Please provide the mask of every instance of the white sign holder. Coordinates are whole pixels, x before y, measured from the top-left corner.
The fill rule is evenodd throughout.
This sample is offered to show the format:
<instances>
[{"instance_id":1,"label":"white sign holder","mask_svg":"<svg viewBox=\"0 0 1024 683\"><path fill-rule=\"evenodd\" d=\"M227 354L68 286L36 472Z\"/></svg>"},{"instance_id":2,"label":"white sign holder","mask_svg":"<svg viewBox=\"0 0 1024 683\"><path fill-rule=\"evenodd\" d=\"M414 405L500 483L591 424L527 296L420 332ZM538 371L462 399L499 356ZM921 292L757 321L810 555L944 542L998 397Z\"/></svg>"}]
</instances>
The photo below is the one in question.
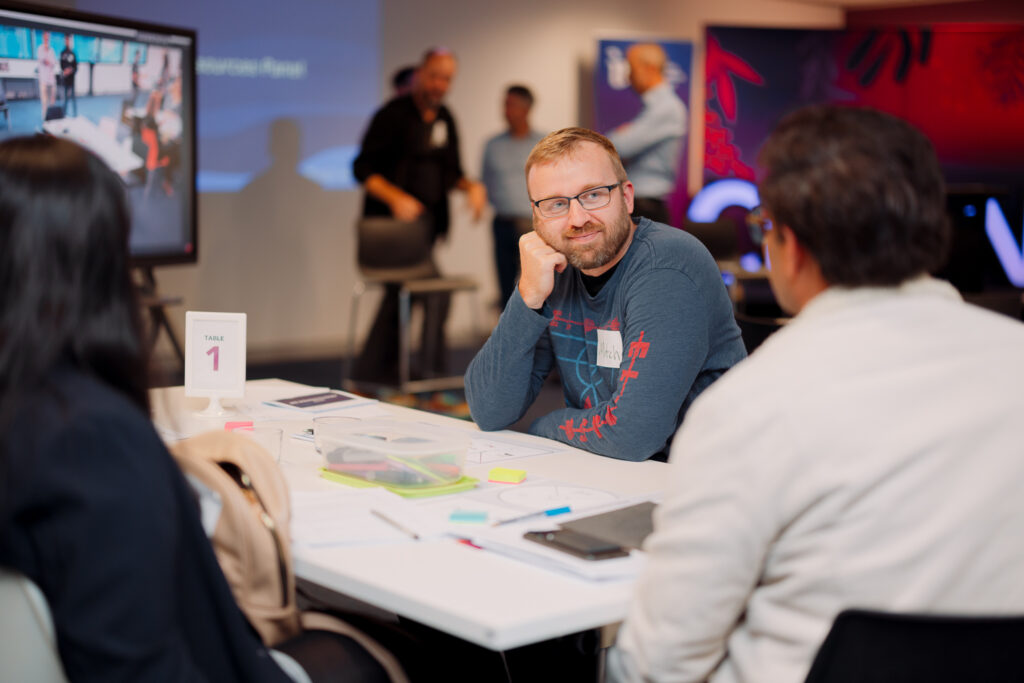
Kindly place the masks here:
<instances>
[{"instance_id":1,"label":"white sign holder","mask_svg":"<svg viewBox=\"0 0 1024 683\"><path fill-rule=\"evenodd\" d=\"M239 398L245 395L246 365L246 314L187 311L186 316L185 351L185 397L210 397L208 407L198 414L204 417L213 417L231 414L220 403L220 398Z\"/></svg>"}]
</instances>

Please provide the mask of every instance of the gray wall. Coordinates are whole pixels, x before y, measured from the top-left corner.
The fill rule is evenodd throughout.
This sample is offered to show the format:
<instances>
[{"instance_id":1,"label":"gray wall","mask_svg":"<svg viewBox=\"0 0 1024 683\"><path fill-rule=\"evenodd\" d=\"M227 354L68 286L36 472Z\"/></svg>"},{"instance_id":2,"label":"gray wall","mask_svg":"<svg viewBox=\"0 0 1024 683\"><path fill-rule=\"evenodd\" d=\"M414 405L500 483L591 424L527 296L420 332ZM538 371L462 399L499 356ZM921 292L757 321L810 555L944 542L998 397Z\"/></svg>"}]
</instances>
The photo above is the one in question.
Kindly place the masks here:
<instances>
[{"instance_id":1,"label":"gray wall","mask_svg":"<svg viewBox=\"0 0 1024 683\"><path fill-rule=\"evenodd\" d=\"M690 40L696 44L694 74L703 73L700 43L704 24L822 27L842 26L842 10L782 0L637 0L628 3L621 0L520 0L514 3L481 3L477 0L381 0L381 98L390 91L389 76L396 68L416 61L428 45L447 45L460 56L459 72L449 98L463 141L463 163L469 175L478 176L483 142L502 128L501 105L503 88L512 81L530 84L537 96L533 122L542 131L589 122L590 79L597 38L638 37ZM237 195L204 194L199 201L200 240L198 265L157 268L157 278L163 293L184 296L186 305L170 310L171 322L183 335L185 310L247 312L249 359L306 357L344 352L349 312L349 297L355 278L353 225L362 203L359 192L322 192L286 169L273 169L257 186ZM462 195L453 200L453 222L448 242L439 248L439 261L445 271L473 274L483 283L480 317L489 327L495 319L488 304L497 297L488 216L478 223L469 220ZM471 337L470 297L455 297L449 332L456 342ZM691 116L690 179L699 183L703 143L700 116ZM690 99L698 112L703 106L703 79L695 76ZM368 296L360 319L360 339L367 327L376 300ZM170 347L161 343L157 353L167 355ZM73 3L51 1L46 4L69 6Z\"/></svg>"}]
</instances>

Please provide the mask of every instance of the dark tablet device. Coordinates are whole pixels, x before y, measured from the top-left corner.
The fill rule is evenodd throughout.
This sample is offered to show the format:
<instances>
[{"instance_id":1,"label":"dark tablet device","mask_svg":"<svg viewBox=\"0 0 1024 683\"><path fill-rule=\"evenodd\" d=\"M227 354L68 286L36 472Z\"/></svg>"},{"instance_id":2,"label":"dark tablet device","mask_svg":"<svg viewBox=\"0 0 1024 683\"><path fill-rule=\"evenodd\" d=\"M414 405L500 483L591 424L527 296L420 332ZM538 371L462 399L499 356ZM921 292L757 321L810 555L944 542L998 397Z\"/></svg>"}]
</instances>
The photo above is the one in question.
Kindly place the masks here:
<instances>
[{"instance_id":1,"label":"dark tablet device","mask_svg":"<svg viewBox=\"0 0 1024 683\"><path fill-rule=\"evenodd\" d=\"M572 530L562 529L555 531L533 532L524 533L524 538L562 551L587 560L601 560L628 556L629 552L617 544Z\"/></svg>"},{"instance_id":2,"label":"dark tablet device","mask_svg":"<svg viewBox=\"0 0 1024 683\"><path fill-rule=\"evenodd\" d=\"M607 540L628 549L640 549L643 542L653 529L652 514L657 504L650 502L644 502L623 508L562 523L561 528L575 531L587 535Z\"/></svg>"}]
</instances>

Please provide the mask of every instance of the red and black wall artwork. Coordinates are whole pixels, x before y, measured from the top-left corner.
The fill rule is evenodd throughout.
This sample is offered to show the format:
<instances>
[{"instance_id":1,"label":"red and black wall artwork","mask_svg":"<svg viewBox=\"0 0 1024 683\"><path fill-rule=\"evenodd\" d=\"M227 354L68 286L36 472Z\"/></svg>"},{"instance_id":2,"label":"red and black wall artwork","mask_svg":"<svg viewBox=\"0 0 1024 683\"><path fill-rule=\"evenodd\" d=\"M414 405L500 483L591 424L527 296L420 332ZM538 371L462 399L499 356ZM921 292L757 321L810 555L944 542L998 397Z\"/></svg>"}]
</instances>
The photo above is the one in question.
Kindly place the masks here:
<instances>
[{"instance_id":1,"label":"red and black wall artwork","mask_svg":"<svg viewBox=\"0 0 1024 683\"><path fill-rule=\"evenodd\" d=\"M705 183L728 177L757 182L757 150L779 119L788 112L807 104L826 103L873 107L897 115L919 128L934 144L950 191L950 211L958 229L990 231L986 217L1011 228L1016 253L995 254L997 247L986 249L995 276L974 284L980 288L1004 285L1022 287L1004 267L1006 258L1018 260L1008 265L1024 268L1024 251L1020 248L1024 201L1024 24L943 24L833 30L819 30L707 27L705 38ZM985 216L989 198L995 198L1000 216Z\"/></svg>"}]
</instances>

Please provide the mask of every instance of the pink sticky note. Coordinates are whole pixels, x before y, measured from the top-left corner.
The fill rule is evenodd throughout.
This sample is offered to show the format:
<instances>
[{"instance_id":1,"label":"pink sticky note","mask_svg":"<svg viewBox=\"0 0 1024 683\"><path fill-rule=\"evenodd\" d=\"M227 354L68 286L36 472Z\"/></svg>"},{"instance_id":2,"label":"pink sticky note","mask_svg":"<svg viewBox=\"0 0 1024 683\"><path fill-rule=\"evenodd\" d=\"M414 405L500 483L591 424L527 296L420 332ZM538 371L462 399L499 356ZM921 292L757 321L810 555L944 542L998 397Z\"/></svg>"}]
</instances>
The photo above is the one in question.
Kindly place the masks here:
<instances>
[{"instance_id":1,"label":"pink sticky note","mask_svg":"<svg viewBox=\"0 0 1024 683\"><path fill-rule=\"evenodd\" d=\"M224 423L224 429L227 431L232 431L239 428L246 428L253 429L253 421L229 421Z\"/></svg>"}]
</instances>

